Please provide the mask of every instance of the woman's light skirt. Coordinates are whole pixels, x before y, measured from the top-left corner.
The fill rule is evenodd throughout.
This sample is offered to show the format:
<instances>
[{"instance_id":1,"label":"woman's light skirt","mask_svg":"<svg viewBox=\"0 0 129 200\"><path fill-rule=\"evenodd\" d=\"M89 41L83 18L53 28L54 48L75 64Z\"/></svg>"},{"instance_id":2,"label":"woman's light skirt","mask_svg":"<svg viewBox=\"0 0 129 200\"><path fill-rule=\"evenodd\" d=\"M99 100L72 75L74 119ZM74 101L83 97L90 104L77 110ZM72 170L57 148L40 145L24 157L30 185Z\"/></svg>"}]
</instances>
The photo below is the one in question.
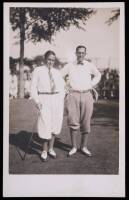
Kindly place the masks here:
<instances>
[{"instance_id":1,"label":"woman's light skirt","mask_svg":"<svg viewBox=\"0 0 129 200\"><path fill-rule=\"evenodd\" d=\"M51 139L52 133L56 135L60 133L62 126L63 119L64 105L64 98L62 94L54 94L50 95L46 94L42 94L38 96L42 105L42 108L39 113L37 126L38 132L39 137L43 139Z\"/></svg>"}]
</instances>

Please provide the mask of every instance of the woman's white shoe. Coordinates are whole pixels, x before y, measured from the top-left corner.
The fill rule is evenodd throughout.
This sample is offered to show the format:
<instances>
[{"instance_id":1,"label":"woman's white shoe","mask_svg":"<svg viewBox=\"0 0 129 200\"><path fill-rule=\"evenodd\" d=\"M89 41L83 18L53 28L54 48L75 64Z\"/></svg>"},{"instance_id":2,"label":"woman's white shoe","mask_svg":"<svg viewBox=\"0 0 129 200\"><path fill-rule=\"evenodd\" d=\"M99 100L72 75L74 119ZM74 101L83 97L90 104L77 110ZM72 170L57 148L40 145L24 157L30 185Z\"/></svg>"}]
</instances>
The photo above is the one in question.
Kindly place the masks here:
<instances>
[{"instance_id":1,"label":"woman's white shoe","mask_svg":"<svg viewBox=\"0 0 129 200\"><path fill-rule=\"evenodd\" d=\"M47 160L47 151L43 151L41 155L42 160L45 161Z\"/></svg>"},{"instance_id":2,"label":"woman's white shoe","mask_svg":"<svg viewBox=\"0 0 129 200\"><path fill-rule=\"evenodd\" d=\"M56 154L54 150L53 149L49 149L49 155L53 157L54 158L56 158Z\"/></svg>"},{"instance_id":3,"label":"woman's white shoe","mask_svg":"<svg viewBox=\"0 0 129 200\"><path fill-rule=\"evenodd\" d=\"M73 147L68 154L70 156L74 155L77 151L77 148Z\"/></svg>"}]
</instances>

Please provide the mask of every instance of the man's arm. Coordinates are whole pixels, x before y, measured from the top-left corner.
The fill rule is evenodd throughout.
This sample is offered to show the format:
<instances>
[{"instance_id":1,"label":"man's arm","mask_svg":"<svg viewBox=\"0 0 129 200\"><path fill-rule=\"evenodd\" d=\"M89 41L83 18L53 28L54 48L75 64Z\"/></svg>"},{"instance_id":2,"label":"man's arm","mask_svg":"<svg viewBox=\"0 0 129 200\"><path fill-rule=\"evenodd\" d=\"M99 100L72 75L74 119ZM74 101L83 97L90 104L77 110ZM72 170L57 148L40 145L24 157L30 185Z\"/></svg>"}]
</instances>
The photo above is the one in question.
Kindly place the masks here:
<instances>
[{"instance_id":1,"label":"man's arm","mask_svg":"<svg viewBox=\"0 0 129 200\"><path fill-rule=\"evenodd\" d=\"M91 83L92 84L92 88L93 87L98 84L101 79L101 74L94 64L91 64L91 74L95 75L94 76Z\"/></svg>"},{"instance_id":2,"label":"man's arm","mask_svg":"<svg viewBox=\"0 0 129 200\"><path fill-rule=\"evenodd\" d=\"M98 84L101 78L101 74L94 64L91 64L91 74L94 76L91 83L92 85L92 91L93 97L96 102L98 101L98 93L95 89L94 87Z\"/></svg>"}]
</instances>

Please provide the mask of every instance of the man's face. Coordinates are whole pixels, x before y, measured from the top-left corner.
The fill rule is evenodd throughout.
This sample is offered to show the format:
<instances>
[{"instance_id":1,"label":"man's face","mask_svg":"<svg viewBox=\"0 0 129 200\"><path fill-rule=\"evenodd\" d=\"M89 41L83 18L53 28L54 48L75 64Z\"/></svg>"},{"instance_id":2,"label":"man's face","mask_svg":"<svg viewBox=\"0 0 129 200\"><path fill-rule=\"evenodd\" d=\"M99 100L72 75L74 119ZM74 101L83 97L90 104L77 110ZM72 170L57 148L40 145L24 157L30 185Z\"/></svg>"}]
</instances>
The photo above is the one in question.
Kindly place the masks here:
<instances>
[{"instance_id":1,"label":"man's face","mask_svg":"<svg viewBox=\"0 0 129 200\"><path fill-rule=\"evenodd\" d=\"M86 52L85 48L81 47L83 48L80 48L76 51L77 61L81 62L85 59L86 53Z\"/></svg>"},{"instance_id":2,"label":"man's face","mask_svg":"<svg viewBox=\"0 0 129 200\"><path fill-rule=\"evenodd\" d=\"M48 67L53 67L53 66L55 62L55 56L53 55L49 55L46 61Z\"/></svg>"}]
</instances>

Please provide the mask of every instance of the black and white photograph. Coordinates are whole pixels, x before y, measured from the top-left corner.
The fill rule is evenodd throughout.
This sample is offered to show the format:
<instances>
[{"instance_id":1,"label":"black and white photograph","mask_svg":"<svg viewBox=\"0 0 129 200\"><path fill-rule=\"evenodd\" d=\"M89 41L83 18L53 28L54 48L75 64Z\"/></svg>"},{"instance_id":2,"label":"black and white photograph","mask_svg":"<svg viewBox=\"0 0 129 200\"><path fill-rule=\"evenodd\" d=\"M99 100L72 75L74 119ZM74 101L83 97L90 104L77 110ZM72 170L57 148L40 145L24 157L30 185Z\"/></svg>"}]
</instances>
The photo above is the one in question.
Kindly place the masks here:
<instances>
[{"instance_id":1,"label":"black and white photograph","mask_svg":"<svg viewBox=\"0 0 129 200\"><path fill-rule=\"evenodd\" d=\"M124 60L125 56L124 20L124 2L84 3L22 3L4 3L4 103L4 123L3 146L3 197L57 197L61 196L66 197L125 197L125 129L124 125L125 121L125 89L125 64Z\"/></svg>"}]
</instances>

